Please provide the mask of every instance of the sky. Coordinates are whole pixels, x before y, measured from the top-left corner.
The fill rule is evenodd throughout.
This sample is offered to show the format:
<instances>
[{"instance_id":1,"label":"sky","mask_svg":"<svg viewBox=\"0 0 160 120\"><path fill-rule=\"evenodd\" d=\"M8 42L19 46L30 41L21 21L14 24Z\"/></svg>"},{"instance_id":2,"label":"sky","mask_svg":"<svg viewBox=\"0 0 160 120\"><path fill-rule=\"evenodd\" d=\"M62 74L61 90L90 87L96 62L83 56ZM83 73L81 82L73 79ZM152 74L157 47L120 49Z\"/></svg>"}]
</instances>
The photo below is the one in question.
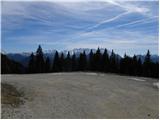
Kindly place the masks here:
<instances>
[{"instance_id":1,"label":"sky","mask_svg":"<svg viewBox=\"0 0 160 120\"><path fill-rule=\"evenodd\" d=\"M76 2L72 0L65 1L61 0L58 1L54 0L40 0L42 1L34 0L35 1L28 0L20 1L9 0L1 2L1 39L1 46L3 51L8 52L26 52L35 51L40 43L44 50L50 50L55 49L60 51L65 50L71 50L75 48L106 48L109 50L113 50L117 53L121 55L125 53L132 56L134 54L145 54L148 49L150 50L152 54L158 54L158 29L159 31L158 24L159 20L158 1L154 0L141 0L137 1L133 0L125 1L127 0L76 0Z\"/></svg>"}]
</instances>

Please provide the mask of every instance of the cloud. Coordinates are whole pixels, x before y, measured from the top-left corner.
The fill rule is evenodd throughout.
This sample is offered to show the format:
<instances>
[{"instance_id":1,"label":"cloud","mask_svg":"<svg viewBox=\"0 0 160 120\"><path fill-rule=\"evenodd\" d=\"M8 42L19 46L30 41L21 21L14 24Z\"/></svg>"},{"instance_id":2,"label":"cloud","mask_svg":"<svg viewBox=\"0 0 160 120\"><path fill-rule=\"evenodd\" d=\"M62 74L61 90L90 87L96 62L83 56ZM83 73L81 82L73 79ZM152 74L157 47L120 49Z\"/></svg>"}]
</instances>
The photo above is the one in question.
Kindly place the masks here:
<instances>
[{"instance_id":1,"label":"cloud","mask_svg":"<svg viewBox=\"0 0 160 120\"><path fill-rule=\"evenodd\" d=\"M135 12L143 14L147 13L149 10L149 9L143 6L139 6L136 4L137 2L135 4L135 1L126 1L128 2L124 1L117 1L109 0L109 4L110 3L122 8L123 9L128 12L132 12L130 13Z\"/></svg>"},{"instance_id":2,"label":"cloud","mask_svg":"<svg viewBox=\"0 0 160 120\"><path fill-rule=\"evenodd\" d=\"M16 46L26 46L30 50L34 45L41 44L48 47L49 50L52 46L56 49L62 50L63 49L69 49L83 47L95 48L100 47L105 47L111 49L115 49L123 52L128 49L138 50L142 51L142 49L150 48L155 51L156 51L158 44L158 36L157 38L158 31L153 28L158 25L157 19L158 17L157 10L158 8L154 6L155 2L142 2L128 1L122 2L116 0L92 1L70 2L58 2L52 1L42 2L2 2L2 44L9 45L8 50L12 51L13 47L18 49Z\"/></svg>"},{"instance_id":3,"label":"cloud","mask_svg":"<svg viewBox=\"0 0 160 120\"><path fill-rule=\"evenodd\" d=\"M87 28L87 30L91 30L100 26L101 25L111 22L120 18L121 17L122 17L130 13L131 12L124 12L112 18L102 21L101 21L97 24L91 27Z\"/></svg>"},{"instance_id":4,"label":"cloud","mask_svg":"<svg viewBox=\"0 0 160 120\"><path fill-rule=\"evenodd\" d=\"M133 2L129 1L131 2L122 1L120 2L113 0L110 0L106 1L106 2L112 5L114 5L121 8L121 9L125 11L121 13L120 13L117 15L111 18L101 21L99 21L96 25L92 26L91 25L88 29L87 27L87 30L91 30L97 28L102 25L113 21L117 20L122 17L126 16L126 15L134 13L141 14L147 16L148 16L148 14L150 11L150 9L146 7L142 6L139 6L132 1Z\"/></svg>"},{"instance_id":5,"label":"cloud","mask_svg":"<svg viewBox=\"0 0 160 120\"><path fill-rule=\"evenodd\" d=\"M153 21L154 20L155 20L160 17L156 16L153 16L155 17L144 19L142 19L134 21L124 24L119 25L115 28L118 28L130 25L135 25L148 23Z\"/></svg>"}]
</instances>

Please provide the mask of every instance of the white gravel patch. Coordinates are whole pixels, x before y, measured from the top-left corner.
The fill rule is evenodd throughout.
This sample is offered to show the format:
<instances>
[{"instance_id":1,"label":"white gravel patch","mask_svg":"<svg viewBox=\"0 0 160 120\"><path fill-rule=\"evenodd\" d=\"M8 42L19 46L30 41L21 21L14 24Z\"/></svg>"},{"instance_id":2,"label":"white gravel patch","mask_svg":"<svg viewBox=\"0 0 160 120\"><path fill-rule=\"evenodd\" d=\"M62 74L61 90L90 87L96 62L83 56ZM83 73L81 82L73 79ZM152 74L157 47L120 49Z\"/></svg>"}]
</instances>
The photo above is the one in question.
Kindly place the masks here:
<instances>
[{"instance_id":1,"label":"white gravel patch","mask_svg":"<svg viewBox=\"0 0 160 120\"><path fill-rule=\"evenodd\" d=\"M95 76L99 74L95 73L84 73L87 75L91 75Z\"/></svg>"},{"instance_id":2,"label":"white gravel patch","mask_svg":"<svg viewBox=\"0 0 160 120\"><path fill-rule=\"evenodd\" d=\"M128 78L128 79L138 81L143 82L147 81L142 79L136 78Z\"/></svg>"},{"instance_id":3,"label":"white gravel patch","mask_svg":"<svg viewBox=\"0 0 160 120\"><path fill-rule=\"evenodd\" d=\"M153 85L154 86L157 88L159 88L159 83L158 82L154 82Z\"/></svg>"}]
</instances>

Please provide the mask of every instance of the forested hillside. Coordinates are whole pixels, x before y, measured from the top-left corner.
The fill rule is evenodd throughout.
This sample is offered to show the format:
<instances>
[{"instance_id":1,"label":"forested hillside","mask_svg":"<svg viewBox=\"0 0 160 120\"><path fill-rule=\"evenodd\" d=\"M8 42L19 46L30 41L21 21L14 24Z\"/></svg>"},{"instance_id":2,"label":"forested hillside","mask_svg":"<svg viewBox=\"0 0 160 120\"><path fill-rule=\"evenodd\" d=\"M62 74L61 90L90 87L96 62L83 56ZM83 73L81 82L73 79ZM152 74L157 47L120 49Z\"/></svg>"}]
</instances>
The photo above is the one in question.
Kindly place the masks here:
<instances>
[{"instance_id":1,"label":"forested hillside","mask_svg":"<svg viewBox=\"0 0 160 120\"><path fill-rule=\"evenodd\" d=\"M96 72L111 73L115 73L128 75L135 76L141 76L158 78L159 76L159 63L151 60L151 55L149 49L147 52L145 56L143 61L138 57L135 54L133 57L127 56L129 55L124 54L124 57L121 58L119 55L115 54L113 50L112 50L110 54L106 48L103 53L101 52L99 48L94 52L93 53L92 49L90 50L88 55L87 56L85 51L84 51L77 56L74 52L71 56L70 52L68 52L66 56L64 53L60 53L56 51L52 58L54 59L45 56L42 49L40 45L39 46L37 50L36 53L31 53L30 58L29 56L29 61L28 65L26 69L19 63L8 59L6 55L1 54L2 56L2 73L40 73L59 72L63 72L82 71L86 71L84 72L91 71Z\"/></svg>"},{"instance_id":2,"label":"forested hillside","mask_svg":"<svg viewBox=\"0 0 160 120\"><path fill-rule=\"evenodd\" d=\"M58 53L58 51L57 50L54 56L54 59L45 58L43 54L43 51L40 45L37 50L35 56L32 52L29 63L28 68L28 73L36 73L55 72L62 72L81 71L91 71L98 72L111 73L115 73L129 75L138 76L153 77L158 78L159 74L159 64L157 61L156 63L151 61L150 53L149 49L147 52L143 63L141 59L136 57L136 54L132 57L130 57L125 54L123 58L120 59L114 52L112 49L112 51L110 57L106 48L103 53L101 53L99 47L95 53L91 50L89 54L89 57L87 57L85 51L83 53L79 53L81 54L77 58L74 52L72 56L68 51L66 58L63 53Z\"/></svg>"},{"instance_id":3,"label":"forested hillside","mask_svg":"<svg viewBox=\"0 0 160 120\"><path fill-rule=\"evenodd\" d=\"M1 55L1 73L4 74L19 73L17 74L24 73L25 73L25 68L19 63L9 59L6 55L2 54Z\"/></svg>"}]
</instances>

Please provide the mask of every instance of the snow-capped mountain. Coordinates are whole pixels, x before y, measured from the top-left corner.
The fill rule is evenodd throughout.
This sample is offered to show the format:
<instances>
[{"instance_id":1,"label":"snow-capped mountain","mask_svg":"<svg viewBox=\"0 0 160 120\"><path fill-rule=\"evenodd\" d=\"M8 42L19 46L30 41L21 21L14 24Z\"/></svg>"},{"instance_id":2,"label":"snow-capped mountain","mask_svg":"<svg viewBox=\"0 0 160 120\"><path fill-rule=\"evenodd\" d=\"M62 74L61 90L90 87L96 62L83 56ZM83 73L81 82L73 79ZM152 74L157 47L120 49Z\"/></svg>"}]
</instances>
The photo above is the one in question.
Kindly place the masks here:
<instances>
[{"instance_id":1,"label":"snow-capped mountain","mask_svg":"<svg viewBox=\"0 0 160 120\"><path fill-rule=\"evenodd\" d=\"M92 50L93 53L97 52L96 51L96 49L82 48L75 48L75 49L67 51L67 50L62 51L66 56L69 51L70 55L73 55L75 53L77 57L81 54L79 53L83 53L85 50L85 54L88 55L89 55L90 51ZM100 48L101 55L102 54L103 54L105 49L104 48ZM111 53L108 49L108 53L110 56Z\"/></svg>"},{"instance_id":2,"label":"snow-capped mountain","mask_svg":"<svg viewBox=\"0 0 160 120\"><path fill-rule=\"evenodd\" d=\"M157 55L151 55L151 61L155 62L153 63L159 62L159 56ZM137 55L137 59L139 59L140 58L143 63L145 59L145 55Z\"/></svg>"},{"instance_id":3,"label":"snow-capped mountain","mask_svg":"<svg viewBox=\"0 0 160 120\"><path fill-rule=\"evenodd\" d=\"M19 62L25 66L27 66L27 65L29 61L29 57L31 54L31 52L24 52L22 53L6 53L7 56L11 59L15 61ZM90 48L75 48L77 49L70 50L58 51L60 55L62 52L64 55L64 57L66 57L68 53L69 52L71 56L75 53L76 57L79 57L80 53L83 53L85 50L85 52L88 57L91 50ZM51 61L53 60L56 50L44 50L44 54L45 58L48 57L49 57ZM158 62L159 60L159 56L157 55L151 55L151 60L154 62ZM137 55L137 58L141 58L142 62L144 61L145 55ZM101 55L102 54L103 54L105 49L104 48L100 48ZM116 54L116 55L118 58L119 59L123 58L120 55ZM111 54L111 51L107 50L107 51L110 57ZM92 49L92 52L95 53L96 51L96 49Z\"/></svg>"},{"instance_id":4,"label":"snow-capped mountain","mask_svg":"<svg viewBox=\"0 0 160 120\"><path fill-rule=\"evenodd\" d=\"M24 52L22 53L6 53L7 56L11 59L15 61L19 62L25 66L27 66L27 65L29 61L29 57L31 54L31 52ZM64 57L66 57L68 53L69 52L71 56L75 53L76 57L79 57L80 53L83 53L85 50L86 55L88 56L91 50L91 49L87 48L79 48L71 50L58 51L60 55L62 52L64 55ZM53 60L56 50L52 49L54 50L45 50L43 51L45 58L48 57L49 57L51 61ZM100 51L103 55L104 50L105 50L104 48L100 48ZM96 49L92 49L92 51L94 54L96 51ZM111 55L111 53L108 49L108 54ZM121 58L118 54L117 56L120 58ZM35 51L34 54L36 54Z\"/></svg>"}]
</instances>

